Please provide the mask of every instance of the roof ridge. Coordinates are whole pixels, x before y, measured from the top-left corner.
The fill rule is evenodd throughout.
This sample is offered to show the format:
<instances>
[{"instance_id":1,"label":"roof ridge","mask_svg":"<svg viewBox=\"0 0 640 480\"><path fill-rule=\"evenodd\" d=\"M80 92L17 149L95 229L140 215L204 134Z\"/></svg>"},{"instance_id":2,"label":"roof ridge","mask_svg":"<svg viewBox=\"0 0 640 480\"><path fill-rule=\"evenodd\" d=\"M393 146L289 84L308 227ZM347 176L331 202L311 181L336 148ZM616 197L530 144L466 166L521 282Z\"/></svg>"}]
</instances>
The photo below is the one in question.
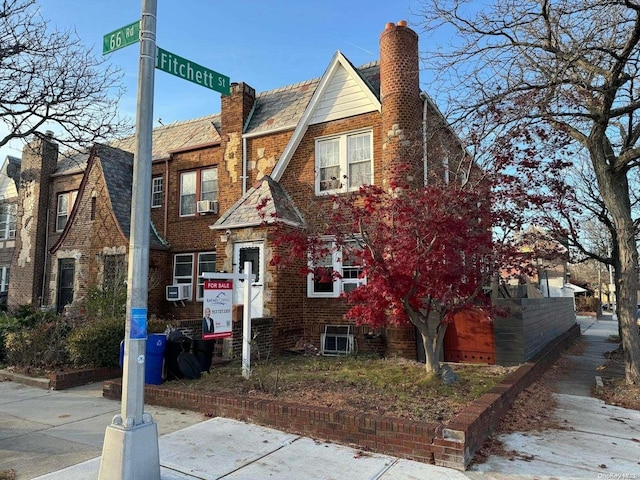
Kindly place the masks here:
<instances>
[{"instance_id":1,"label":"roof ridge","mask_svg":"<svg viewBox=\"0 0 640 480\"><path fill-rule=\"evenodd\" d=\"M279 87L274 88L269 90L258 92L255 97L258 98L271 94L278 93L301 87L302 86L320 81L322 77L321 76L291 84ZM369 68L379 65L380 61L375 59L374 61L368 62L360 66L354 67L358 70Z\"/></svg>"},{"instance_id":2,"label":"roof ridge","mask_svg":"<svg viewBox=\"0 0 640 480\"><path fill-rule=\"evenodd\" d=\"M183 125L189 123L202 121L209 118L215 117L219 117L221 114L221 112L216 112L218 113L209 114L198 117L185 120L176 121L168 124L162 125L153 129L154 132L169 128ZM127 138L129 137L124 137Z\"/></svg>"}]
</instances>

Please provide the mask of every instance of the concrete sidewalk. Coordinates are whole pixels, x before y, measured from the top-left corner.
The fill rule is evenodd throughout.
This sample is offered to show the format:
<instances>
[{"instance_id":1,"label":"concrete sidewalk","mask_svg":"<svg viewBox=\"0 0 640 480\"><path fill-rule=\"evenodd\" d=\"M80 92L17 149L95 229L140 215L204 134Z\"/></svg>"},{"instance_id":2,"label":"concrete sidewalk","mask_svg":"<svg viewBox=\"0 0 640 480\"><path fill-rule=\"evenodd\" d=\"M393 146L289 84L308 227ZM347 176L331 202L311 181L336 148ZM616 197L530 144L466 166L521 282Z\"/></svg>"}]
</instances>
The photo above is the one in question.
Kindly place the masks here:
<instances>
[{"instance_id":1,"label":"concrete sidewalk","mask_svg":"<svg viewBox=\"0 0 640 480\"><path fill-rule=\"evenodd\" d=\"M483 476L478 478L493 479L514 478L525 473L540 478L574 478L578 479L617 478L640 478L640 411L630 410L609 405L591 396L595 383L595 377L602 375L602 367L606 362L605 353L616 349L619 345L609 341L609 337L618 334L618 323L609 316L601 320L589 317L578 317L585 348L581 355L565 355L569 365L554 387L558 393L554 394L558 404L555 414L556 419L568 428L563 430L548 430L541 432L514 433L497 437L504 444L504 448L515 452L510 458L491 456L482 464L473 465L467 474L473 479L473 472L482 472Z\"/></svg>"},{"instance_id":2,"label":"concrete sidewalk","mask_svg":"<svg viewBox=\"0 0 640 480\"><path fill-rule=\"evenodd\" d=\"M388 480L445 479L449 480L512 479L635 478L640 478L640 431L640 412L608 406L588 396L598 368L605 361L601 353L617 346L606 341L609 335L617 333L617 322L578 318L588 345L583 356L570 357L573 365L560 385L558 417L573 429L532 433L515 433L501 438L507 449L518 451L513 460L491 456L485 463L473 466L470 471L462 472L359 450L224 418L214 418L203 422L198 414L146 406L159 427L159 446L162 479L281 479L312 480L345 479L354 480L375 479ZM19 478L94 480L98 477L102 440L113 415L119 412L119 403L99 397L100 389L88 387L62 392L48 392L4 381L0 386L0 468L15 468Z\"/></svg>"}]
</instances>

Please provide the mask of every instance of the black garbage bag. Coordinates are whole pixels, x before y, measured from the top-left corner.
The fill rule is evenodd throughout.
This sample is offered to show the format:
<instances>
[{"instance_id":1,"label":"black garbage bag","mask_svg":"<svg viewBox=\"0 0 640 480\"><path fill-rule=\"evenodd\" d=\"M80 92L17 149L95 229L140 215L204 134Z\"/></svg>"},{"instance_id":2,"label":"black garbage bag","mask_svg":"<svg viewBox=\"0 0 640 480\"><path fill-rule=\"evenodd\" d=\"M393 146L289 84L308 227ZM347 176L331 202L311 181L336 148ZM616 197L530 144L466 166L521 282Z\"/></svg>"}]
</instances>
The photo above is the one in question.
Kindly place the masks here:
<instances>
[{"instance_id":1,"label":"black garbage bag","mask_svg":"<svg viewBox=\"0 0 640 480\"><path fill-rule=\"evenodd\" d=\"M204 340L194 339L192 346L192 351L200 363L201 368L203 372L209 372L211 367L213 354L215 345L215 340Z\"/></svg>"},{"instance_id":2,"label":"black garbage bag","mask_svg":"<svg viewBox=\"0 0 640 480\"><path fill-rule=\"evenodd\" d=\"M196 356L186 351L182 351L178 356L177 362L179 367L180 371L184 378L189 379L196 379L200 378L202 369L201 365Z\"/></svg>"},{"instance_id":3,"label":"black garbage bag","mask_svg":"<svg viewBox=\"0 0 640 480\"><path fill-rule=\"evenodd\" d=\"M184 376L178 362L179 355L183 352L189 352L191 348L192 339L178 330L173 330L168 333L165 351L165 367L167 380L171 380L184 378Z\"/></svg>"}]
</instances>

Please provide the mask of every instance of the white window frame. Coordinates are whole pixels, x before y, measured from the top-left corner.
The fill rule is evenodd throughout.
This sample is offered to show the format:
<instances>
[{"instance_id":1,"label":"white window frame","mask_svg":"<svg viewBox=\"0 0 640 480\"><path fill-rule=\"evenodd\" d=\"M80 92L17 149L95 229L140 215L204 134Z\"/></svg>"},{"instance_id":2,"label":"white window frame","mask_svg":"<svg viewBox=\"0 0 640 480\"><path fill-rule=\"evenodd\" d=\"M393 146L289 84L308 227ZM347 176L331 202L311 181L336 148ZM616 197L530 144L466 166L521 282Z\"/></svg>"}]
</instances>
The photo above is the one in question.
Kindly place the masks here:
<instances>
[{"instance_id":1,"label":"white window frame","mask_svg":"<svg viewBox=\"0 0 640 480\"><path fill-rule=\"evenodd\" d=\"M320 137L315 140L315 166L316 170L315 189L316 195L324 195L359 190L360 184L352 186L349 170L350 163L348 157L348 147L350 139L360 137L365 135L369 135L370 169L370 178L368 184L374 184L374 163L373 130L370 128L347 132L342 134ZM337 179L335 180L336 184L334 188L321 189L321 169L327 167L321 167L320 162L321 155L320 153L323 146L337 141L338 151L338 161L339 173Z\"/></svg>"},{"instance_id":2,"label":"white window frame","mask_svg":"<svg viewBox=\"0 0 640 480\"><path fill-rule=\"evenodd\" d=\"M325 292L315 292L315 282L313 273L309 273L307 277L307 298L338 298L347 288L350 292L355 284L355 288L361 285L366 284L366 277L358 278L335 278L332 283L333 287L331 291ZM343 266L343 254L342 247L337 247L334 239L328 238L322 240L330 245L330 252L327 257L331 256L331 268L342 277L344 273ZM308 263L310 269L314 269L314 263L311 258Z\"/></svg>"},{"instance_id":3,"label":"white window frame","mask_svg":"<svg viewBox=\"0 0 640 480\"><path fill-rule=\"evenodd\" d=\"M217 166L207 167L199 169L182 172L180 175L180 188L179 211L179 217L189 217L197 215L197 202L203 200L217 201L218 197L218 177ZM183 179L189 175L195 175L194 184L195 191L192 193L185 194L183 189L184 185ZM206 172L213 172L215 175L215 189L204 191L205 180L204 178ZM193 209L193 213L184 213L182 198L187 195L194 195Z\"/></svg>"},{"instance_id":4,"label":"white window frame","mask_svg":"<svg viewBox=\"0 0 640 480\"><path fill-rule=\"evenodd\" d=\"M163 176L156 176L152 178L152 198L151 207L156 208L161 207L163 203Z\"/></svg>"},{"instance_id":5,"label":"white window frame","mask_svg":"<svg viewBox=\"0 0 640 480\"><path fill-rule=\"evenodd\" d=\"M0 213L0 240L7 240L15 238L16 230L17 208L17 204L13 203L2 204L2 206Z\"/></svg>"},{"instance_id":6,"label":"white window frame","mask_svg":"<svg viewBox=\"0 0 640 480\"><path fill-rule=\"evenodd\" d=\"M204 284L205 280L202 275L206 272L209 273L215 273L216 255L216 251L210 251L206 252L200 252L197 254L198 258L197 270L197 284L196 301L203 301L204 297ZM213 270L203 270L202 267L204 263L208 263L210 261L204 262L200 259L205 255L213 255Z\"/></svg>"},{"instance_id":7,"label":"white window frame","mask_svg":"<svg viewBox=\"0 0 640 480\"><path fill-rule=\"evenodd\" d=\"M0 292L7 292L8 290L9 283L10 267L6 266L2 266L0 269Z\"/></svg>"},{"instance_id":8,"label":"white window frame","mask_svg":"<svg viewBox=\"0 0 640 480\"><path fill-rule=\"evenodd\" d=\"M56 215L56 232L62 232L68 221L71 212L75 203L77 196L78 191L76 190L57 194ZM61 208L61 199L67 196L67 209L63 211ZM60 224L64 217L64 223Z\"/></svg>"},{"instance_id":9,"label":"white window frame","mask_svg":"<svg viewBox=\"0 0 640 480\"><path fill-rule=\"evenodd\" d=\"M173 285L182 284L186 284L190 285L190 289L191 293L190 297L193 298L193 286L194 264L194 253L182 253L178 254L175 254L173 258ZM176 268L178 264L187 264L190 263L190 273L187 275L177 275ZM185 261L178 262L178 258L181 258ZM191 262L186 262L187 258L189 258Z\"/></svg>"}]
</instances>

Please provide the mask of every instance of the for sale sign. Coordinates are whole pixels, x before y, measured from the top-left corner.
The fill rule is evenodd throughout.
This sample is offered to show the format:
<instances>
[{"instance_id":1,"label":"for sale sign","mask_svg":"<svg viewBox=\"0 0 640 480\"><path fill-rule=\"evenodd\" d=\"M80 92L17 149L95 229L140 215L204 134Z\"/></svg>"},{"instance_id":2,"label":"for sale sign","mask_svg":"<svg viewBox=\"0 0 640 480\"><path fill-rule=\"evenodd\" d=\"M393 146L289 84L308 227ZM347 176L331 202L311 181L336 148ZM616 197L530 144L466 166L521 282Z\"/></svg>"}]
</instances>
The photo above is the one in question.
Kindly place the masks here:
<instances>
[{"instance_id":1,"label":"for sale sign","mask_svg":"<svg viewBox=\"0 0 640 480\"><path fill-rule=\"evenodd\" d=\"M205 280L204 285L202 335L202 339L212 339L232 336L232 310L233 288L233 281L227 280Z\"/></svg>"}]
</instances>

